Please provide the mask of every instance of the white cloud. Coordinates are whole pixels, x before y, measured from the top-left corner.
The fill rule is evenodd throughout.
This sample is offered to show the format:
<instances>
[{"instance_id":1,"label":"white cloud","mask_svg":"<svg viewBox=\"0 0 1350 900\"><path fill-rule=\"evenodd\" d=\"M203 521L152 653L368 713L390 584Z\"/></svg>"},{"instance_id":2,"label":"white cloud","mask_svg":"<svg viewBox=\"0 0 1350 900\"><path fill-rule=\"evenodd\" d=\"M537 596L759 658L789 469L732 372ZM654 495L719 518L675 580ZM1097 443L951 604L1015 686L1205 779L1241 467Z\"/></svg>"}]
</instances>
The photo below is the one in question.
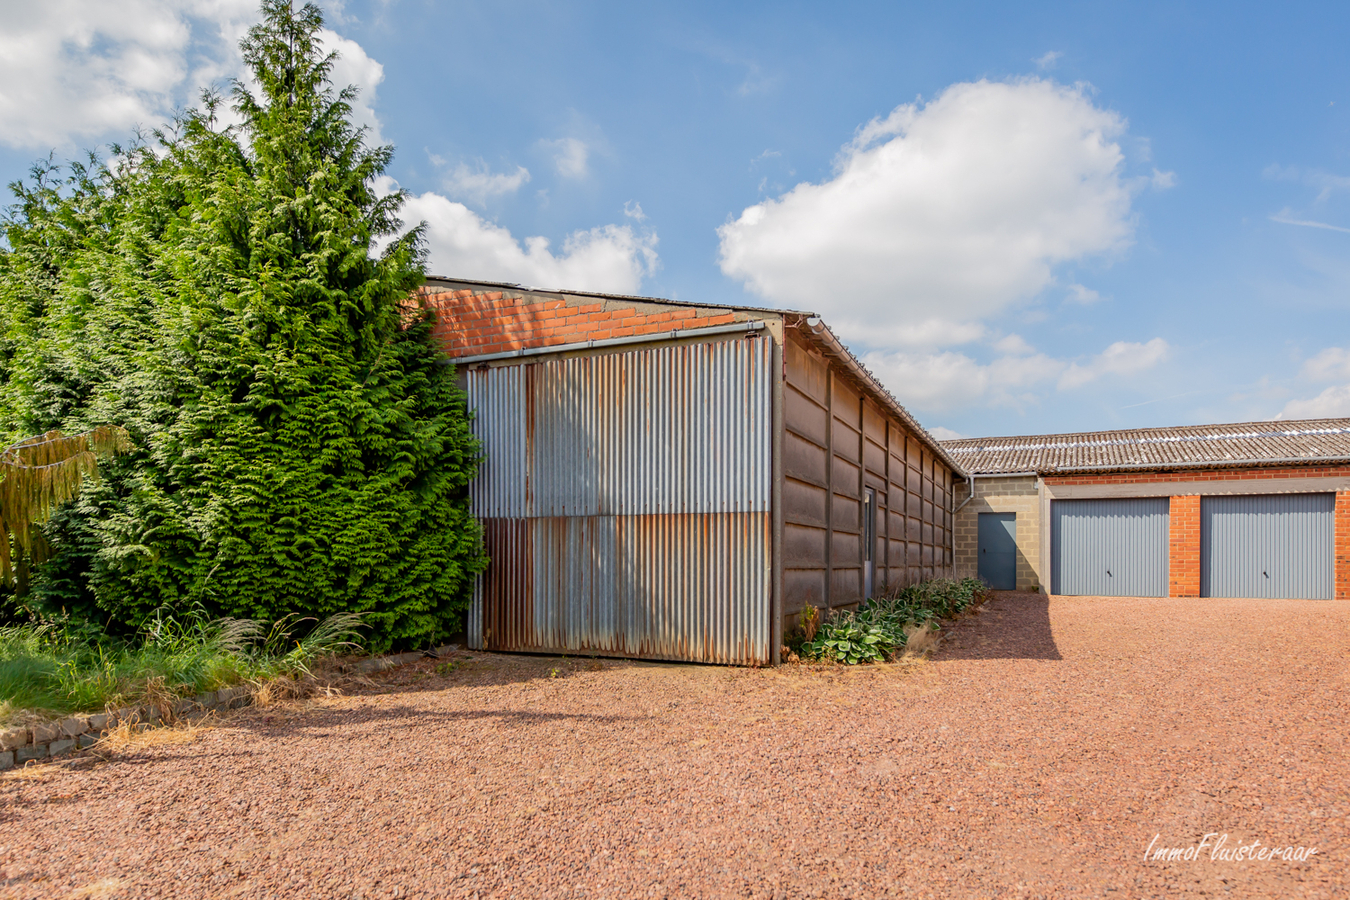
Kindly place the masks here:
<instances>
[{"instance_id":1,"label":"white cloud","mask_svg":"<svg viewBox=\"0 0 1350 900\"><path fill-rule=\"evenodd\" d=\"M1068 286L1068 295L1067 299L1073 302L1085 305L1089 305L1097 302L1102 299L1099 293L1080 284L1075 283Z\"/></svg>"},{"instance_id":2,"label":"white cloud","mask_svg":"<svg viewBox=\"0 0 1350 900\"><path fill-rule=\"evenodd\" d=\"M1275 419L1333 418L1350 416L1350 384L1329 387L1313 398L1289 401Z\"/></svg>"},{"instance_id":3,"label":"white cloud","mask_svg":"<svg viewBox=\"0 0 1350 900\"><path fill-rule=\"evenodd\" d=\"M1264 170L1263 175L1268 179L1299 182L1318 189L1317 202L1324 202L1337 190L1350 190L1350 176L1337 175L1318 169L1307 169L1296 166L1283 166L1273 163Z\"/></svg>"},{"instance_id":4,"label":"white cloud","mask_svg":"<svg viewBox=\"0 0 1350 900\"><path fill-rule=\"evenodd\" d=\"M900 323L892 327L887 336L889 345L896 346L921 348L969 343L979 340L986 336L987 331L984 325L978 322L954 322L940 318L933 317L922 320ZM856 341L863 346L868 346L868 341ZM833 329L836 323L831 319L829 323Z\"/></svg>"},{"instance_id":5,"label":"white cloud","mask_svg":"<svg viewBox=\"0 0 1350 900\"><path fill-rule=\"evenodd\" d=\"M1060 376L1058 385L1061 390L1075 388L1107 375L1131 375L1151 368L1166 357L1171 347L1161 338L1155 338L1145 343L1119 341L1112 344L1103 352L1084 365L1073 363Z\"/></svg>"},{"instance_id":6,"label":"white cloud","mask_svg":"<svg viewBox=\"0 0 1350 900\"><path fill-rule=\"evenodd\" d=\"M627 294L638 293L643 278L652 274L659 265L656 234L636 234L630 226L607 225L570 234L563 243L562 252L555 254L546 238L537 236L518 241L509 230L482 219L464 205L432 192L409 197L401 215L409 225L425 220L430 254L428 270L438 275L516 283L543 288L565 288ZM393 182L385 179L382 190L393 189Z\"/></svg>"},{"instance_id":7,"label":"white cloud","mask_svg":"<svg viewBox=\"0 0 1350 900\"><path fill-rule=\"evenodd\" d=\"M520 166L512 173L492 173L486 163L480 159L474 168L460 162L446 178L444 184L451 196L468 200L482 207L493 197L513 193L530 180L531 176L526 167Z\"/></svg>"},{"instance_id":8,"label":"white cloud","mask_svg":"<svg viewBox=\"0 0 1350 900\"><path fill-rule=\"evenodd\" d=\"M1062 51L1050 51L1033 61L1039 69L1046 70L1053 68L1063 55Z\"/></svg>"},{"instance_id":9,"label":"white cloud","mask_svg":"<svg viewBox=\"0 0 1350 900\"><path fill-rule=\"evenodd\" d=\"M1321 382L1344 379L1350 381L1350 349L1330 347L1323 350L1305 362L1301 370L1302 376L1312 381Z\"/></svg>"},{"instance_id":10,"label":"white cloud","mask_svg":"<svg viewBox=\"0 0 1350 900\"><path fill-rule=\"evenodd\" d=\"M1326 388L1315 397L1288 401L1276 419L1321 418L1350 416L1350 384L1337 384ZM1311 382L1350 381L1350 348L1329 347L1307 360L1301 368L1300 376Z\"/></svg>"},{"instance_id":11,"label":"white cloud","mask_svg":"<svg viewBox=\"0 0 1350 900\"><path fill-rule=\"evenodd\" d=\"M633 201L626 201L623 210L625 216L631 218L640 223L646 220L647 216L642 209L640 203Z\"/></svg>"},{"instance_id":12,"label":"white cloud","mask_svg":"<svg viewBox=\"0 0 1350 900\"><path fill-rule=\"evenodd\" d=\"M191 100L194 90L239 71L237 44L258 12L254 0L227 0L178 3L168 0L125 0L116 4L94 0L45 0L41 2L4 2L0 35L0 141L19 148L68 147L76 141L129 130L136 126L154 127L167 119L174 105Z\"/></svg>"},{"instance_id":13,"label":"white cloud","mask_svg":"<svg viewBox=\"0 0 1350 900\"><path fill-rule=\"evenodd\" d=\"M571 137L542 142L553 150L556 170L560 175L570 178L582 178L588 174L589 146L580 139Z\"/></svg>"},{"instance_id":14,"label":"white cloud","mask_svg":"<svg viewBox=\"0 0 1350 900\"><path fill-rule=\"evenodd\" d=\"M259 15L257 0L118 0L45 0L39 2L7 0L0 5L4 24L0 31L0 142L20 149L71 149L79 143L105 139L126 140L134 127L152 128L168 121L176 108L195 103L202 88L222 85L244 74L238 44ZM372 142L380 143L379 122L374 113L375 89L384 76L381 65L368 57L359 45L325 29L322 36L327 47L341 52L333 72L337 85L355 84L362 90L353 105L354 121L371 127Z\"/></svg>"},{"instance_id":15,"label":"white cloud","mask_svg":"<svg viewBox=\"0 0 1350 900\"><path fill-rule=\"evenodd\" d=\"M904 105L864 126L838 156L834 177L820 184L802 183L782 196L751 206L719 229L722 271L773 303L821 312L842 336L869 345L905 340L915 321L935 320L968 325L1036 294L1051 283L1056 264L1121 250L1132 241L1131 186L1123 176L1124 157L1117 140L1126 130L1124 118L1094 105L1082 90L1031 78L1007 83L982 82L955 84L929 103Z\"/></svg>"},{"instance_id":16,"label":"white cloud","mask_svg":"<svg viewBox=\"0 0 1350 900\"><path fill-rule=\"evenodd\" d=\"M1034 348L1018 334L1010 334L994 342L992 347L1001 354L1015 356L1029 355L1035 353Z\"/></svg>"},{"instance_id":17,"label":"white cloud","mask_svg":"<svg viewBox=\"0 0 1350 900\"><path fill-rule=\"evenodd\" d=\"M1166 190L1174 187L1177 183L1177 177L1175 172L1171 171L1161 171L1154 167L1150 181L1152 188L1159 190Z\"/></svg>"},{"instance_id":18,"label":"white cloud","mask_svg":"<svg viewBox=\"0 0 1350 900\"><path fill-rule=\"evenodd\" d=\"M367 55L359 44L325 28L319 35L326 49L339 53L332 70L332 82L339 89L352 85L358 89L357 97L352 101L352 121L359 127L368 127L367 143L373 147L385 144L380 123L375 111L376 91L384 77L383 66Z\"/></svg>"},{"instance_id":19,"label":"white cloud","mask_svg":"<svg viewBox=\"0 0 1350 900\"><path fill-rule=\"evenodd\" d=\"M1286 209L1279 214L1268 217L1273 221L1278 223L1329 230L1346 233L1350 233L1350 228L1312 220L1294 218L1290 211Z\"/></svg>"},{"instance_id":20,"label":"white cloud","mask_svg":"<svg viewBox=\"0 0 1350 900\"><path fill-rule=\"evenodd\" d=\"M992 343L991 347L1001 355L983 364L967 354L953 351L873 351L862 355L862 361L905 405L933 413L974 406L1009 406L1020 408L1042 402L1052 389L1067 390L1100 378L1136 374L1164 360L1169 347L1160 337L1143 344L1118 342L1083 363L1053 357L1037 351L1018 335L1008 335Z\"/></svg>"},{"instance_id":21,"label":"white cloud","mask_svg":"<svg viewBox=\"0 0 1350 900\"><path fill-rule=\"evenodd\" d=\"M940 441L958 440L964 438L964 434L942 426L935 426L927 429L933 437Z\"/></svg>"},{"instance_id":22,"label":"white cloud","mask_svg":"<svg viewBox=\"0 0 1350 900\"><path fill-rule=\"evenodd\" d=\"M1065 369L1065 363L1040 353L1027 356L1003 356L986 365L965 354L951 351L930 352L873 351L863 355L862 360L904 405L927 411L942 411L978 405L1003 405L1019 407L1038 402L1039 391Z\"/></svg>"}]
</instances>

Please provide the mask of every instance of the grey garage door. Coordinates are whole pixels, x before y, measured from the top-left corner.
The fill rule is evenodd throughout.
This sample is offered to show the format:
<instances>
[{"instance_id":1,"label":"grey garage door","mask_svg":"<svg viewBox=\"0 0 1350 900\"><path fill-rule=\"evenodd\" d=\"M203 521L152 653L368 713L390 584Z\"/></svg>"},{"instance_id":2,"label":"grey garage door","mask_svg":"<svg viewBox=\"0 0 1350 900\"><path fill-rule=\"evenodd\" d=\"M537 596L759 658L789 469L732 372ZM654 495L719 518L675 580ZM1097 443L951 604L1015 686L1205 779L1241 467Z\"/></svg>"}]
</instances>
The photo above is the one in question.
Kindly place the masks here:
<instances>
[{"instance_id":1,"label":"grey garage door","mask_svg":"<svg viewBox=\"0 0 1350 900\"><path fill-rule=\"evenodd\" d=\"M1333 591L1334 493L1203 497L1201 503L1201 595L1207 597L1330 599Z\"/></svg>"},{"instance_id":2,"label":"grey garage door","mask_svg":"<svg viewBox=\"0 0 1350 900\"><path fill-rule=\"evenodd\" d=\"M1166 597L1168 593L1168 565L1169 501L1166 497L1092 500L1056 500L1052 502L1052 591L1058 595Z\"/></svg>"}]
</instances>

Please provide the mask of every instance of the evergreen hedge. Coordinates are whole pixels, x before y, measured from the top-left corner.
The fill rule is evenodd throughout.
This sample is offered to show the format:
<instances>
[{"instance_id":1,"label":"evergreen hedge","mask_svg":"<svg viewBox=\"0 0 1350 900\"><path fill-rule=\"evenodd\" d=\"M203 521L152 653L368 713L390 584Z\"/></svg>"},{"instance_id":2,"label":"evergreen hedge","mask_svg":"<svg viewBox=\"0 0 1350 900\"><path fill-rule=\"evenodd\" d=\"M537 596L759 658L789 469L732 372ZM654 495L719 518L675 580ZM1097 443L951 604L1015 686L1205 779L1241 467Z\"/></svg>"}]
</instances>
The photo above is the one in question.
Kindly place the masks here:
<instances>
[{"instance_id":1,"label":"evergreen hedge","mask_svg":"<svg viewBox=\"0 0 1350 900\"><path fill-rule=\"evenodd\" d=\"M402 192L376 192L393 148L370 148L351 120L352 89L335 91L330 82L332 60L317 40L323 17L312 4L296 11L286 0L264 0L263 18L241 45L258 88L233 87L235 124L224 124L224 99L210 94L166 129L68 169L41 162L29 182L11 185L17 199L3 223L8 245L0 255L0 439L114 423L130 430L135 449L107 466L105 482L58 515L46 529L55 554L35 580L27 608L70 613L134 630L160 607L271 621L290 616L360 612L373 631L367 644L375 651L439 640L455 629L486 558L466 496L478 456L463 397L431 336L432 314L412 298L425 277L421 229L397 238Z\"/></svg>"}]
</instances>

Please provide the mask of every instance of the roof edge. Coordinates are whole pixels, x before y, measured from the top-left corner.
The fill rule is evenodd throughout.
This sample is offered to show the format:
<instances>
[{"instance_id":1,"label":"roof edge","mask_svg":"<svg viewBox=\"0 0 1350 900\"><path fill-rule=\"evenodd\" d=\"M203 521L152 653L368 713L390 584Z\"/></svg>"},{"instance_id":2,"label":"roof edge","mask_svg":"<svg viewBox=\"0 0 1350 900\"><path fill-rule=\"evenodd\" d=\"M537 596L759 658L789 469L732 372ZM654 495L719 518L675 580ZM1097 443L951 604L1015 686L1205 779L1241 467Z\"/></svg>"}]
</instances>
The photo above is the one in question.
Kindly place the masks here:
<instances>
[{"instance_id":1,"label":"roof edge","mask_svg":"<svg viewBox=\"0 0 1350 900\"><path fill-rule=\"evenodd\" d=\"M1235 422L1225 422L1189 425L1159 426L1075 432L1039 433L1012 435L994 435L951 439L941 442L951 447L963 449L974 446L996 443L1011 443L1034 440L1043 443L1090 438L1104 439L1109 437L1127 435L1138 436L1183 431L1187 432L1210 428L1221 429L1247 428L1264 433L1276 435L1281 434L1281 425L1287 427L1299 423L1320 422L1350 424L1350 417L1336 416L1322 416L1294 419L1262 420ZM1210 436L1197 436L1197 440Z\"/></svg>"},{"instance_id":2,"label":"roof edge","mask_svg":"<svg viewBox=\"0 0 1350 900\"><path fill-rule=\"evenodd\" d=\"M788 309L685 301L639 295L618 294L558 288L544 288L511 283L433 275L426 275L423 286L434 282L447 284L509 289L526 293L562 295L669 305L693 308L706 308L749 311L779 315L799 315L805 317L816 316L813 312Z\"/></svg>"},{"instance_id":3,"label":"roof edge","mask_svg":"<svg viewBox=\"0 0 1350 900\"><path fill-rule=\"evenodd\" d=\"M1104 464L1089 466L1057 467L1044 467L1037 469L1036 474L1042 477L1093 474L1108 474L1118 472L1160 472L1244 468L1311 467L1329 465L1350 465L1350 456L1341 455L1324 457L1290 457L1213 461L1194 461L1162 463ZM998 473L976 473L980 475L992 475Z\"/></svg>"}]
</instances>

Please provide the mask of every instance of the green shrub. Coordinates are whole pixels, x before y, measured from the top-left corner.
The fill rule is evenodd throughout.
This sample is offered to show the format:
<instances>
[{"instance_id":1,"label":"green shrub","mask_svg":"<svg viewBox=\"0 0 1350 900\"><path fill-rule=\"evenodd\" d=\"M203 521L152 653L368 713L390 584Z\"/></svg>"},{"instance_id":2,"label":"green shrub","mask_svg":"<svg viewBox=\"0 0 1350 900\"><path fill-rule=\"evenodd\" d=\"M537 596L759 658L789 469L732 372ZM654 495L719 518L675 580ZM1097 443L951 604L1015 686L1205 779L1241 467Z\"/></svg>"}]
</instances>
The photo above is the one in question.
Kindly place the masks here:
<instances>
[{"instance_id":1,"label":"green shrub","mask_svg":"<svg viewBox=\"0 0 1350 900\"><path fill-rule=\"evenodd\" d=\"M838 612L820 624L813 638L804 640L796 652L805 657L831 660L850 665L887 660L907 644L906 627L916 625L938 629L938 620L955 617L982 598L987 588L977 579L968 578L960 580L937 579L908 586L883 597L872 598L855 611Z\"/></svg>"}]
</instances>

